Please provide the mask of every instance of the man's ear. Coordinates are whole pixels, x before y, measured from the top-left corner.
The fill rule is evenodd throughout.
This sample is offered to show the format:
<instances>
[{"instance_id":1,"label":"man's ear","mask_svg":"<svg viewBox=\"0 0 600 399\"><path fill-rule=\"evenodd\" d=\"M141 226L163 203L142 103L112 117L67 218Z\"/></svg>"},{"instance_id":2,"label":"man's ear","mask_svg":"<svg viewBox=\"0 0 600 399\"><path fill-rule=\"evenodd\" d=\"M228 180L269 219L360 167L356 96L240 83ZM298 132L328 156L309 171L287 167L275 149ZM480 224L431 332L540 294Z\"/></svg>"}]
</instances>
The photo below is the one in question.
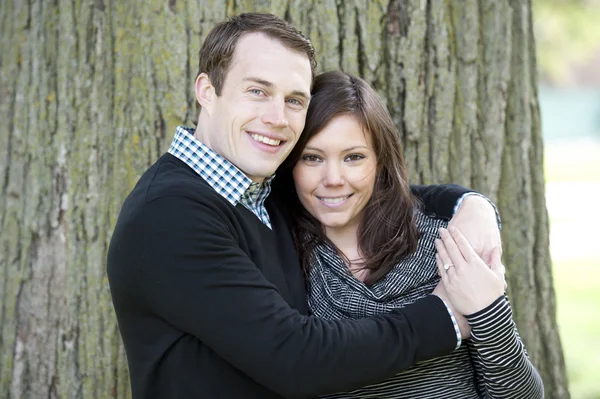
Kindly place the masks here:
<instances>
[{"instance_id":1,"label":"man's ear","mask_svg":"<svg viewBox=\"0 0 600 399\"><path fill-rule=\"evenodd\" d=\"M215 89L206 73L202 73L198 75L195 84L195 91L196 99L202 108L210 114L212 109L212 105L216 97Z\"/></svg>"}]
</instances>

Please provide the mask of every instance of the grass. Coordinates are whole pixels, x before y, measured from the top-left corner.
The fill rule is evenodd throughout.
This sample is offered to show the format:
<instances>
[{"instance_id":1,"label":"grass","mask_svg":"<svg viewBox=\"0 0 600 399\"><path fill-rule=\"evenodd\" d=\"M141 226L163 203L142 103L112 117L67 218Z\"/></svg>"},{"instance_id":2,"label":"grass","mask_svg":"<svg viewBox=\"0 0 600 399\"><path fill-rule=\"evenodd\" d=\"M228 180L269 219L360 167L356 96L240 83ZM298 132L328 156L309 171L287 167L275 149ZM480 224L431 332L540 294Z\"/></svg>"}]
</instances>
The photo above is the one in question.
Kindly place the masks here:
<instances>
[{"instance_id":1,"label":"grass","mask_svg":"<svg viewBox=\"0 0 600 399\"><path fill-rule=\"evenodd\" d=\"M597 210L597 199L600 194L600 140L572 140L568 142L547 142L545 154L545 169L547 185L547 198L551 229L551 251L553 258L553 271L557 302L557 316L567 367L571 397L575 399L600 399L600 386L596 380L600 366L600 246L597 242L597 227L600 222Z\"/></svg>"},{"instance_id":2,"label":"grass","mask_svg":"<svg viewBox=\"0 0 600 399\"><path fill-rule=\"evenodd\" d=\"M600 369L600 318L597 313L600 306L600 270L597 259L574 259L554 261L554 276L558 307L557 314L568 374L571 396L575 399L600 399L600 388L597 381L597 374Z\"/></svg>"}]
</instances>

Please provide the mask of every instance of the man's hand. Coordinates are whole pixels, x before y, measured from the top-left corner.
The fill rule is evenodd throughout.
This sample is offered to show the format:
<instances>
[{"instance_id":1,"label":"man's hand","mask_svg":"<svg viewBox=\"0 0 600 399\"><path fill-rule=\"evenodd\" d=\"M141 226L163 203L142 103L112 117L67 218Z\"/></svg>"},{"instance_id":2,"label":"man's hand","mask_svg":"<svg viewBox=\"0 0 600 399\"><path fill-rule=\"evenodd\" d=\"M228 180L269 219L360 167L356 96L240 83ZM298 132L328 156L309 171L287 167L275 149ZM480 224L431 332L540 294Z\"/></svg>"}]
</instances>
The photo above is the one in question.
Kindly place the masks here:
<instances>
[{"instance_id":1,"label":"man's hand","mask_svg":"<svg viewBox=\"0 0 600 399\"><path fill-rule=\"evenodd\" d=\"M499 247L501 256L501 238L495 211L491 204L484 198L478 195L469 195L462 202L458 210L449 223L448 228L453 227L457 228L465 237L477 255L479 255L486 264L491 264L491 257L494 250Z\"/></svg>"}]
</instances>

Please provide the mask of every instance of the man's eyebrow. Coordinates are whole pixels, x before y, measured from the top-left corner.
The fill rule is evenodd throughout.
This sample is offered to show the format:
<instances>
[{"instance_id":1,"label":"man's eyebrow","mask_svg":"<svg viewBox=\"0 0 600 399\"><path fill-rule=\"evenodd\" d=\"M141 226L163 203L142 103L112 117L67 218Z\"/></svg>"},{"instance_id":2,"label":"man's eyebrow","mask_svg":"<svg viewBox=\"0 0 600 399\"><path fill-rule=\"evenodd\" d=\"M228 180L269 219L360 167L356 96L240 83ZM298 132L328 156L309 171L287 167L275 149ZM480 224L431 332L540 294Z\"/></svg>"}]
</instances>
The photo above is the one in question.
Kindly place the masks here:
<instances>
[{"instance_id":1,"label":"man's eyebrow","mask_svg":"<svg viewBox=\"0 0 600 399\"><path fill-rule=\"evenodd\" d=\"M302 97L307 101L309 101L311 99L311 95L310 94L303 91L296 90L291 93L294 96Z\"/></svg>"},{"instance_id":2,"label":"man's eyebrow","mask_svg":"<svg viewBox=\"0 0 600 399\"><path fill-rule=\"evenodd\" d=\"M242 80L247 81L253 82L259 84L268 88L272 88L274 85L273 83L263 79L256 77L247 77Z\"/></svg>"},{"instance_id":3,"label":"man's eyebrow","mask_svg":"<svg viewBox=\"0 0 600 399\"><path fill-rule=\"evenodd\" d=\"M264 79L256 77L247 77L242 80L256 83L270 89L274 87L273 83ZM310 93L305 92L300 90L294 90L290 95L302 97L306 100L310 100L311 96Z\"/></svg>"}]
</instances>

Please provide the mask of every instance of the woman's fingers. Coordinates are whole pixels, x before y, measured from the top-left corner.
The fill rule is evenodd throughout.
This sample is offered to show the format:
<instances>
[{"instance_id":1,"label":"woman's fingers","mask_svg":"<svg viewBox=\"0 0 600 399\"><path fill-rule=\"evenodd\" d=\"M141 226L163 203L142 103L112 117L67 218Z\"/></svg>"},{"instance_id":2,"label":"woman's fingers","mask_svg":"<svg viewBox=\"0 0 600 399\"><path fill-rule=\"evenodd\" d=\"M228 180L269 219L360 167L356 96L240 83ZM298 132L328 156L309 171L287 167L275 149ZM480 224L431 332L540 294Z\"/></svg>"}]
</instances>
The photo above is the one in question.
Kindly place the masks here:
<instances>
[{"instance_id":1,"label":"woman's fingers","mask_svg":"<svg viewBox=\"0 0 600 399\"><path fill-rule=\"evenodd\" d=\"M452 304L460 314L472 314L485 308L501 295L503 291L503 279L499 277L503 268L499 259L499 252L494 253L494 263L488 267L475 253L462 234L457 231L452 234L444 229L439 229L441 239L436 239L435 244L438 253L436 260L445 288Z\"/></svg>"},{"instance_id":2,"label":"woman's fingers","mask_svg":"<svg viewBox=\"0 0 600 399\"><path fill-rule=\"evenodd\" d=\"M446 277L445 269L444 271L443 263L438 253L437 252L435 256L436 260L436 264L438 269L437 273L444 281Z\"/></svg>"},{"instance_id":3,"label":"woman's fingers","mask_svg":"<svg viewBox=\"0 0 600 399\"><path fill-rule=\"evenodd\" d=\"M475 259L479 258L479 257L470 244L464 236L458 229L454 227L449 227L448 231L456 244L460 252L465 260L469 262Z\"/></svg>"},{"instance_id":4,"label":"woman's fingers","mask_svg":"<svg viewBox=\"0 0 600 399\"><path fill-rule=\"evenodd\" d=\"M454 239L446 229L440 227L439 231L442 242L445 249L450 262L456 265L463 265L465 260ZM442 260L445 262L446 261L442 256Z\"/></svg>"},{"instance_id":5,"label":"woman's fingers","mask_svg":"<svg viewBox=\"0 0 600 399\"><path fill-rule=\"evenodd\" d=\"M505 267L501 261L501 249L499 246L494 248L491 252L490 257L491 262L490 263L490 269L500 277L504 282L504 288L506 291L507 285L505 274Z\"/></svg>"},{"instance_id":6,"label":"woman's fingers","mask_svg":"<svg viewBox=\"0 0 600 399\"><path fill-rule=\"evenodd\" d=\"M455 266L445 247L444 243L439 239L435 239L435 245L438 252L437 257L440 261L440 264L438 264L438 270L443 278L448 272L449 274L451 268L455 267Z\"/></svg>"}]
</instances>

